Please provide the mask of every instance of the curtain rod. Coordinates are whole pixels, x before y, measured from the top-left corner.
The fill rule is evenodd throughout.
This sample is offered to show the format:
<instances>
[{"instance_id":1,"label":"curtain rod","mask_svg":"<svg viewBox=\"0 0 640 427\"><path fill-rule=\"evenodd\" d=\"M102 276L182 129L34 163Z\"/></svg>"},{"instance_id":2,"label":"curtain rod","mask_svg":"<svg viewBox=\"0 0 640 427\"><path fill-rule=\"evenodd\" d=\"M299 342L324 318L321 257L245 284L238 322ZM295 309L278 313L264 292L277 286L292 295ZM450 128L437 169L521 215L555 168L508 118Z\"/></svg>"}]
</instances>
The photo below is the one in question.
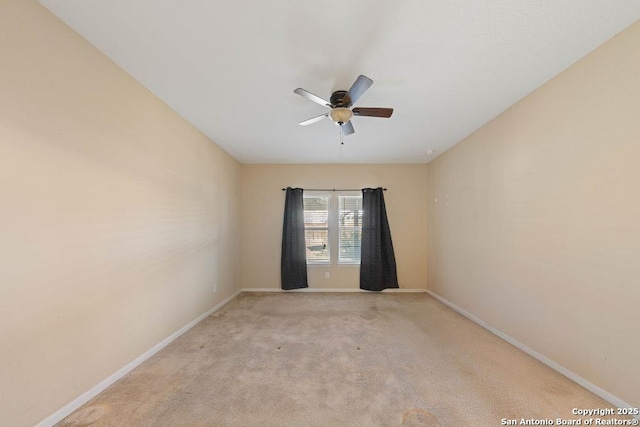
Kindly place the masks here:
<instances>
[{"instance_id":1,"label":"curtain rod","mask_svg":"<svg viewBox=\"0 0 640 427\"><path fill-rule=\"evenodd\" d=\"M362 189L302 189L305 191L319 191L338 192L351 192L362 191ZM383 192L384 191L388 190L386 188L382 188ZM286 191L286 188L282 188L282 191Z\"/></svg>"}]
</instances>

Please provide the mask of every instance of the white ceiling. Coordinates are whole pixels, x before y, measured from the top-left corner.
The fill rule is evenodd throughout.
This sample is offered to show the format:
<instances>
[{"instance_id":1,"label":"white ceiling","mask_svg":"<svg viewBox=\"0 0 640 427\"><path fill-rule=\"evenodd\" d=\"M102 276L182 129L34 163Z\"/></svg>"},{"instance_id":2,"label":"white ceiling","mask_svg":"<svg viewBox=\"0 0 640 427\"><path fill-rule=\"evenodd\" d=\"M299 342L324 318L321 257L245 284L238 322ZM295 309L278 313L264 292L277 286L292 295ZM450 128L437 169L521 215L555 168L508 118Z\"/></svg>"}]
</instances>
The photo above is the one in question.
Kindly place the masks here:
<instances>
[{"instance_id":1,"label":"white ceiling","mask_svg":"<svg viewBox=\"0 0 640 427\"><path fill-rule=\"evenodd\" d=\"M234 157L244 163L425 163L464 138L564 69L640 18L640 0L422 0L321 0L251 0L233 1L185 0L39 0L45 6ZM362 107L392 107L396 110L390 119L355 117L352 122L357 132L339 144L339 128L328 119L304 128L296 123L327 111L322 107L292 93L298 86L327 99L334 90L347 90L360 73L372 78L375 83L356 104Z\"/></svg>"}]
</instances>

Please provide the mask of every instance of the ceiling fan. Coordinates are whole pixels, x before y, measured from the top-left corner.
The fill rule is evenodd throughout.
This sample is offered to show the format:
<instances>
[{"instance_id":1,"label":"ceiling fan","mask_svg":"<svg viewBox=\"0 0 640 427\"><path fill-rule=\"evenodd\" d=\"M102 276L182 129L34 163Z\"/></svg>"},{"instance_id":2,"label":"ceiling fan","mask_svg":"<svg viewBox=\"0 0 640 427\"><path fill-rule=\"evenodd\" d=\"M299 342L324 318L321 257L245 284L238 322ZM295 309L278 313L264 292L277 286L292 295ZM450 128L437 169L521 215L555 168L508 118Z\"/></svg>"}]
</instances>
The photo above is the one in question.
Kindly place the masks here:
<instances>
[{"instance_id":1,"label":"ceiling fan","mask_svg":"<svg viewBox=\"0 0 640 427\"><path fill-rule=\"evenodd\" d=\"M356 80L348 91L340 90L333 92L329 102L301 88L296 88L293 92L332 110L327 113L298 123L303 126L315 123L327 117L340 126L344 135L349 135L355 132L351 120L352 116L363 116L372 117L389 118L393 112L393 108L381 108L359 107L351 108L355 103L368 89L373 83L372 79L360 74Z\"/></svg>"}]
</instances>

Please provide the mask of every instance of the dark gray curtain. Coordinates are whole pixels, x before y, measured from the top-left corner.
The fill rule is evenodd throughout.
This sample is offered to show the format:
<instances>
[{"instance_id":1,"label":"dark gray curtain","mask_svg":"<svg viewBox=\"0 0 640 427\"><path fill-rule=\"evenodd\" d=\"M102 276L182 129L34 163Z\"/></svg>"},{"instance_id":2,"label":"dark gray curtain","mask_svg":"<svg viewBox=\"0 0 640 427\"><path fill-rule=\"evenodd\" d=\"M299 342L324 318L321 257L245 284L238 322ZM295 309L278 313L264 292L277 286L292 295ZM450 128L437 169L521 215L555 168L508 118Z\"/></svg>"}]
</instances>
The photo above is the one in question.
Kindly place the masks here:
<instances>
[{"instance_id":1,"label":"dark gray curtain","mask_svg":"<svg viewBox=\"0 0 640 427\"><path fill-rule=\"evenodd\" d=\"M287 187L286 192L283 228L282 248L281 259L281 287L285 290L304 288L308 288L307 275L304 210L303 197L303 189Z\"/></svg>"},{"instance_id":2,"label":"dark gray curtain","mask_svg":"<svg viewBox=\"0 0 640 427\"><path fill-rule=\"evenodd\" d=\"M360 288L372 291L381 291L388 288L398 288L398 282L395 258L387 216L382 188L364 188L363 193L363 208L361 250L360 283Z\"/></svg>"}]
</instances>

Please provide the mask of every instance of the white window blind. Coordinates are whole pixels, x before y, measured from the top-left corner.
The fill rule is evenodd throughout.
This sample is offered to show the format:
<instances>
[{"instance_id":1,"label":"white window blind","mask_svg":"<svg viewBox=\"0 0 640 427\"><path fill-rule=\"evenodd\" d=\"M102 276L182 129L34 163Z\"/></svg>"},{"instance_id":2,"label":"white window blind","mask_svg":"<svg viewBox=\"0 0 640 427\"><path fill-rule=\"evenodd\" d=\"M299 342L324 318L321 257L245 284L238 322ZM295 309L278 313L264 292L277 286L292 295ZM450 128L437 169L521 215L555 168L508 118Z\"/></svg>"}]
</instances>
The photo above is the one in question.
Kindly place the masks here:
<instances>
[{"instance_id":1,"label":"white window blind","mask_svg":"<svg viewBox=\"0 0 640 427\"><path fill-rule=\"evenodd\" d=\"M329 196L304 196L304 214L305 224L306 258L309 263L330 263L329 233Z\"/></svg>"},{"instance_id":2,"label":"white window blind","mask_svg":"<svg viewBox=\"0 0 640 427\"><path fill-rule=\"evenodd\" d=\"M338 263L360 263L361 249L362 221L362 196L339 196L339 235L338 244L339 250Z\"/></svg>"}]
</instances>

